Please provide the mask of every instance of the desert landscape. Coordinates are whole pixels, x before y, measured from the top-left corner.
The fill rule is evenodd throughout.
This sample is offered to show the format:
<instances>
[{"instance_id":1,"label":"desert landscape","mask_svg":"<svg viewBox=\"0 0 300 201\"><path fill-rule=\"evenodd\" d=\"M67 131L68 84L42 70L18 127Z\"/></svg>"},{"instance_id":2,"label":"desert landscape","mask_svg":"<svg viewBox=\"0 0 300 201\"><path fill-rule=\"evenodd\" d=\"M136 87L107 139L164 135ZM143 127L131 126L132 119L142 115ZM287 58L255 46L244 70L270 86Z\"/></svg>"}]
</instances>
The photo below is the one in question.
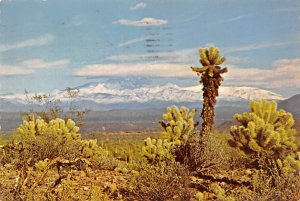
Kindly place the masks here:
<instances>
[{"instance_id":1,"label":"desert landscape","mask_svg":"<svg viewBox=\"0 0 300 201\"><path fill-rule=\"evenodd\" d=\"M213 200L228 201L300 201L300 97L299 18L300 4L296 1L224 1L220 0L206 1L134 1L30 0L0 0L0 201L38 201L77 200L104 201L108 200L197 201Z\"/></svg>"}]
</instances>

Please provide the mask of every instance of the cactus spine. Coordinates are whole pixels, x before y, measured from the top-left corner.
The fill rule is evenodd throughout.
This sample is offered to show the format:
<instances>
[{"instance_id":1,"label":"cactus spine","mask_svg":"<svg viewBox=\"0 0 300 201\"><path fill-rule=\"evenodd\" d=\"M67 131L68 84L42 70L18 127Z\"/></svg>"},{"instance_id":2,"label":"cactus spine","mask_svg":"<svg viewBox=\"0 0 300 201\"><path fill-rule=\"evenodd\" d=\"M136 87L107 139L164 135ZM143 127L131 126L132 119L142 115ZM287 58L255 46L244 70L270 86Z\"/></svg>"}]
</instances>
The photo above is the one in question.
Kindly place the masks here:
<instances>
[{"instance_id":1,"label":"cactus spine","mask_svg":"<svg viewBox=\"0 0 300 201\"><path fill-rule=\"evenodd\" d=\"M222 74L227 72L227 68L223 68L223 69L219 66L225 61L225 57L221 56L218 48L211 47L209 48L199 49L200 61L203 67L191 67L193 71L197 73L198 76L200 76L200 81L203 85L203 106L202 110L201 117L203 121L202 123L201 136L201 142L205 142L208 138L208 136L211 131L213 127L215 114L214 108L216 104L216 98L218 95L218 90L220 85L223 80Z\"/></svg>"}]
</instances>

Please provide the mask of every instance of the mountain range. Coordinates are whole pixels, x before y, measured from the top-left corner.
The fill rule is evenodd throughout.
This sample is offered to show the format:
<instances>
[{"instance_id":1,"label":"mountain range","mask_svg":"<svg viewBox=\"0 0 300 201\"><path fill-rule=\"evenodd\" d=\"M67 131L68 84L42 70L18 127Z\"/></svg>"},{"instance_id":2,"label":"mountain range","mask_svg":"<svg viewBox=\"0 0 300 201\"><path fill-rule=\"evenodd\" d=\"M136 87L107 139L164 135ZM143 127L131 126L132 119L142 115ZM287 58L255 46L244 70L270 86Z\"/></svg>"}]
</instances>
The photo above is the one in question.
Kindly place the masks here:
<instances>
[{"instance_id":1,"label":"mountain range","mask_svg":"<svg viewBox=\"0 0 300 201\"><path fill-rule=\"evenodd\" d=\"M202 94L200 85L184 87L169 83L161 85L152 85L147 82L131 82L129 79L121 82L95 82L89 83L73 88L80 91L77 98L70 100L65 90L54 90L50 93L53 99L59 99L62 107L68 107L71 101L81 108L87 108L92 110L87 116L87 124L88 132L97 131L138 131L151 129L155 130L159 129L157 122L161 119L161 115L165 112L165 108L173 104L180 106L184 105L190 108L198 108L198 112L196 116L199 117L202 105ZM252 87L234 87L224 86L219 88L219 95L216 110L216 125L221 127L228 128L233 122L232 116L236 113L241 113L249 110L249 101L253 100L262 99L274 100L278 103L278 107L293 113L299 128L300 120L300 94L287 99L282 96L271 91ZM11 93L0 95L0 123L3 131L10 131L18 126L21 121L20 111L25 111L31 109L39 110L45 105L32 104L28 103L28 97L34 96L34 93L24 94L15 94Z\"/></svg>"},{"instance_id":2,"label":"mountain range","mask_svg":"<svg viewBox=\"0 0 300 201\"><path fill-rule=\"evenodd\" d=\"M296 94L298 95L295 95L289 98L279 102L278 107L281 109L283 109L292 113L295 118L300 118L300 94Z\"/></svg>"},{"instance_id":3,"label":"mountain range","mask_svg":"<svg viewBox=\"0 0 300 201\"><path fill-rule=\"evenodd\" d=\"M74 102L80 107L88 108L92 110L128 109L161 108L171 104L184 105L191 107L200 107L199 103L202 99L202 93L200 85L195 86L183 87L170 83L162 85L135 86L131 84L127 86L123 83L115 83L117 82L108 83L92 82L73 88L74 89L79 90L79 96L72 100ZM252 100L261 99L265 99L279 101L284 100L284 97L271 91L252 87L234 87L227 86L219 88L218 106L236 106ZM25 110L31 107L35 108L37 105L28 103L28 97L34 96L34 93L24 94L15 94L12 93L0 95L0 111L5 111L5 112ZM59 90L55 89L50 93L52 98L60 100L63 107L67 105L71 100L65 90Z\"/></svg>"}]
</instances>

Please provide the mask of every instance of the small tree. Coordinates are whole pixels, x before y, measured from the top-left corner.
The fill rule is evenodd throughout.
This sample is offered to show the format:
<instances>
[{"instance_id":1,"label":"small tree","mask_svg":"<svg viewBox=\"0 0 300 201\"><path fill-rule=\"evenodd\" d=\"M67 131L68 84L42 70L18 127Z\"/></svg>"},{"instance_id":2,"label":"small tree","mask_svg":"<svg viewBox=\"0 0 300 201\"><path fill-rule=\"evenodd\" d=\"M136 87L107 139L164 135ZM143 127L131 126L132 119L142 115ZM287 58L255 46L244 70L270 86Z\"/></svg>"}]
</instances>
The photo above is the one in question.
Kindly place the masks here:
<instances>
[{"instance_id":1,"label":"small tree","mask_svg":"<svg viewBox=\"0 0 300 201\"><path fill-rule=\"evenodd\" d=\"M25 94L27 103L40 106L38 109L34 110L35 109L30 109L30 111L21 113L21 115L27 117L32 113L33 113L40 117L47 122L55 118L72 119L75 121L78 126L83 127L85 126L85 121L86 115L91 111L85 108L83 111L80 107L76 105L76 100L79 100L80 96L80 91L77 89L73 89L68 87L63 91L66 93L68 102L65 108L63 107L61 100L50 94L38 94L32 95L25 89Z\"/></svg>"},{"instance_id":2,"label":"small tree","mask_svg":"<svg viewBox=\"0 0 300 201\"><path fill-rule=\"evenodd\" d=\"M203 85L203 106L202 110L201 117L203 121L200 136L201 134L201 141L203 142L207 141L209 133L210 133L213 127L215 114L214 108L216 104L216 98L218 95L218 90L221 82L225 79L220 75L227 72L227 68L223 68L223 69L219 66L225 61L225 57L221 56L218 48L211 47L209 48L199 49L200 61L203 67L191 67L193 71L197 73L198 76L200 76L200 81Z\"/></svg>"}]
</instances>

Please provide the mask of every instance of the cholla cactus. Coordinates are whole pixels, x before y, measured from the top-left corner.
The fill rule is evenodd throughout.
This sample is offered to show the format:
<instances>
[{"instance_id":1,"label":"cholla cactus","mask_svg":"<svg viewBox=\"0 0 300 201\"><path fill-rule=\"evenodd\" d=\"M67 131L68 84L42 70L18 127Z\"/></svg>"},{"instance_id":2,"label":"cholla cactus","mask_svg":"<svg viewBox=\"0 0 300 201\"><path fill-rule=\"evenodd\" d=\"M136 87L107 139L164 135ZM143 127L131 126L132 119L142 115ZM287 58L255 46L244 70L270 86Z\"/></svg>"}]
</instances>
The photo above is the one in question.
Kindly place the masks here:
<instances>
[{"instance_id":1,"label":"cholla cactus","mask_svg":"<svg viewBox=\"0 0 300 201\"><path fill-rule=\"evenodd\" d=\"M167 122L161 121L159 122L161 126L163 131L160 139L156 140L156 139L147 138L145 141L145 146L143 147L142 154L151 162L174 159L174 155L176 148L182 145L186 144L190 136L191 132L198 123L195 123L193 118L197 110L193 109L190 113L188 108L184 107L179 108L175 106L167 107L167 113L163 114L162 117Z\"/></svg>"},{"instance_id":2,"label":"cholla cactus","mask_svg":"<svg viewBox=\"0 0 300 201\"><path fill-rule=\"evenodd\" d=\"M172 160L174 158L171 153L171 148L172 144L166 139L151 139L150 137L146 139L145 140L145 146L143 146L142 151L142 155L145 156L150 163L158 163L162 161Z\"/></svg>"},{"instance_id":3,"label":"cholla cactus","mask_svg":"<svg viewBox=\"0 0 300 201\"><path fill-rule=\"evenodd\" d=\"M200 61L203 67L192 67L192 70L197 73L197 74L201 79L200 81L203 85L203 107L201 117L203 121L202 125L201 134L202 139L201 142L206 142L208 136L211 131L213 127L215 114L214 108L216 104L216 98L218 95L218 90L220 85L223 80L222 74L227 72L227 68L223 68L223 69L219 66L225 61L225 57L221 56L218 48L211 47L209 48L199 49Z\"/></svg>"},{"instance_id":4,"label":"cholla cactus","mask_svg":"<svg viewBox=\"0 0 300 201\"><path fill-rule=\"evenodd\" d=\"M286 175L290 173L294 173L296 172L300 173L300 152L296 152L298 153L293 153L287 156L286 158L282 159L278 159L276 160L276 164L283 173L284 174Z\"/></svg>"},{"instance_id":5,"label":"cholla cactus","mask_svg":"<svg viewBox=\"0 0 300 201\"><path fill-rule=\"evenodd\" d=\"M38 117L36 120L33 114L29 115L29 120L23 119L23 124L22 124L18 127L16 131L18 136L23 138L25 137L40 136L45 135L51 133L56 133L56 134L64 136L68 139L81 139L80 134L78 134L79 128L80 127L75 126L75 122L73 120L69 119L67 120L67 124L64 119L56 118L55 120L51 120L49 123L45 122L42 118Z\"/></svg>"},{"instance_id":6,"label":"cholla cactus","mask_svg":"<svg viewBox=\"0 0 300 201\"><path fill-rule=\"evenodd\" d=\"M233 136L233 140L229 140L230 145L237 148L247 155L254 157L265 157L269 164L275 165L281 169L284 173L293 172L296 170L300 170L300 162L297 157L299 157L298 146L296 142L297 131L293 127L294 121L292 114L282 110L278 111L276 102L269 102L265 100L255 101L250 103L251 113L236 114L234 117L240 124L231 127L231 135Z\"/></svg>"},{"instance_id":7,"label":"cholla cactus","mask_svg":"<svg viewBox=\"0 0 300 201\"><path fill-rule=\"evenodd\" d=\"M52 159L59 156L63 156L67 159L72 159L80 155L82 145L84 141L81 139L81 135L78 133L79 129L75 124L73 120L69 119L66 121L62 119L57 118L48 122L39 117L35 118L32 113L27 119L23 119L23 123L16 129L15 134L15 142L22 145L22 149L24 149L26 157L30 157L36 161L43 160L46 158Z\"/></svg>"},{"instance_id":8,"label":"cholla cactus","mask_svg":"<svg viewBox=\"0 0 300 201\"><path fill-rule=\"evenodd\" d=\"M69 119L67 121L57 118L48 122L39 117L35 118L36 117L32 114L24 118L22 124L16 129L13 143L5 148L5 160L10 161L13 155L14 162L16 165L26 159L30 159L31 164L36 164L35 167L41 170L47 165L47 161L51 161L57 158L62 158L65 160L84 160L88 159L94 167L107 166L106 161L109 156L109 151L97 145L97 140L86 140L81 138L81 134L77 132L80 130L73 120Z\"/></svg>"},{"instance_id":9,"label":"cholla cactus","mask_svg":"<svg viewBox=\"0 0 300 201\"><path fill-rule=\"evenodd\" d=\"M179 108L175 106L172 106L167 108L167 113L163 114L162 117L168 122L161 121L159 122L161 126L163 131L162 133L162 137L167 139L175 145L180 145L185 144L188 140L190 136L191 132L197 124L197 123L194 122L194 116L197 110L193 109L190 113L188 108L184 107Z\"/></svg>"},{"instance_id":10,"label":"cholla cactus","mask_svg":"<svg viewBox=\"0 0 300 201\"><path fill-rule=\"evenodd\" d=\"M103 149L103 148L98 146L97 141L97 139L92 139L94 140L84 140L83 142L82 149L82 153L83 157L88 158L96 157L101 156L108 156L108 150Z\"/></svg>"}]
</instances>

